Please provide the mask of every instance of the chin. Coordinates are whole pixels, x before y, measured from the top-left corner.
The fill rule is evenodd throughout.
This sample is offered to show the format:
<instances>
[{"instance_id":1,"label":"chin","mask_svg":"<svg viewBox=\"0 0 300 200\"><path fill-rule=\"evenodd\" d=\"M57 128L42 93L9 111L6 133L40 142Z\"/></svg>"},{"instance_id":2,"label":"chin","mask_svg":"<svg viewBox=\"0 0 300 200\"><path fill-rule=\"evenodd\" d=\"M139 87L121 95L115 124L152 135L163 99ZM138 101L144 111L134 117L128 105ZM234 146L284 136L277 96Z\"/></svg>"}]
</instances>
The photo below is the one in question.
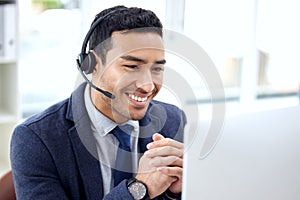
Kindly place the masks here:
<instances>
[{"instance_id":1,"label":"chin","mask_svg":"<svg viewBox=\"0 0 300 200\"><path fill-rule=\"evenodd\" d=\"M141 119L145 116L147 109L143 109L143 110L134 111L130 112L131 119L134 120L140 120Z\"/></svg>"}]
</instances>

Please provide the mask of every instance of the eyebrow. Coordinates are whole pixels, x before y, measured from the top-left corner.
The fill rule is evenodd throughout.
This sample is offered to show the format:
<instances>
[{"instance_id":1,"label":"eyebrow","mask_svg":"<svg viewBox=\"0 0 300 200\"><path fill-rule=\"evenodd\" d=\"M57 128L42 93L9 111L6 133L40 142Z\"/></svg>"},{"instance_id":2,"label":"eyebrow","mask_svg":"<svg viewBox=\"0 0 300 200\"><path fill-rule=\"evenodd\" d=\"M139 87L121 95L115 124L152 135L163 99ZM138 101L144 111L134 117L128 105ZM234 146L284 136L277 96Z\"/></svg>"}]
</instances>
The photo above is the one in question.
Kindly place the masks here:
<instances>
[{"instance_id":1,"label":"eyebrow","mask_svg":"<svg viewBox=\"0 0 300 200\"><path fill-rule=\"evenodd\" d=\"M126 55L128 56L121 56L120 58L124 59L125 60L138 62L146 64L147 62L144 60L134 56ZM154 62L156 64L165 64L166 62L166 61L164 58L163 60L159 60Z\"/></svg>"}]
</instances>

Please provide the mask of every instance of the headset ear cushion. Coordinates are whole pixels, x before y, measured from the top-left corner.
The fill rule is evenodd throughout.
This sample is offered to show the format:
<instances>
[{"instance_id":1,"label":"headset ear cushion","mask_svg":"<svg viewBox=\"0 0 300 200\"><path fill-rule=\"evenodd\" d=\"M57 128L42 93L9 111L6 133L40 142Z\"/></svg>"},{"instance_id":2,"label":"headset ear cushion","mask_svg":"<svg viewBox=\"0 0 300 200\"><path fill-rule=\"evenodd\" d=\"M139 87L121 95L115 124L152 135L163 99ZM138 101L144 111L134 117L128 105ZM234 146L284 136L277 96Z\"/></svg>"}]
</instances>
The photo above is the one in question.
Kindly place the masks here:
<instances>
[{"instance_id":1,"label":"headset ear cushion","mask_svg":"<svg viewBox=\"0 0 300 200\"><path fill-rule=\"evenodd\" d=\"M93 72L96 65L96 59L93 53L89 52L89 53L84 55L83 58L81 66L82 72L83 70L85 74L89 74Z\"/></svg>"}]
</instances>

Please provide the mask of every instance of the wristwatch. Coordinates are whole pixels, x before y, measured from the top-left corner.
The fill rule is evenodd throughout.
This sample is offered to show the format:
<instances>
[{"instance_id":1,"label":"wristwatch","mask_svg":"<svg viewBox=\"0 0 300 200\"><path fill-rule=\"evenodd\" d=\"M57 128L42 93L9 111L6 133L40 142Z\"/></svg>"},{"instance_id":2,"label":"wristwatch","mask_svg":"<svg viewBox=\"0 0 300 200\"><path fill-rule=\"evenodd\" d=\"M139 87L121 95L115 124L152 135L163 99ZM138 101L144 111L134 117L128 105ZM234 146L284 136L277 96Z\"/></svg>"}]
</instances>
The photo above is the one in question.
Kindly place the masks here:
<instances>
[{"instance_id":1,"label":"wristwatch","mask_svg":"<svg viewBox=\"0 0 300 200\"><path fill-rule=\"evenodd\" d=\"M148 198L148 193L146 185L143 183L134 178L132 178L127 181L127 187L132 196L133 196L134 200L141 200L146 198L147 196Z\"/></svg>"}]
</instances>

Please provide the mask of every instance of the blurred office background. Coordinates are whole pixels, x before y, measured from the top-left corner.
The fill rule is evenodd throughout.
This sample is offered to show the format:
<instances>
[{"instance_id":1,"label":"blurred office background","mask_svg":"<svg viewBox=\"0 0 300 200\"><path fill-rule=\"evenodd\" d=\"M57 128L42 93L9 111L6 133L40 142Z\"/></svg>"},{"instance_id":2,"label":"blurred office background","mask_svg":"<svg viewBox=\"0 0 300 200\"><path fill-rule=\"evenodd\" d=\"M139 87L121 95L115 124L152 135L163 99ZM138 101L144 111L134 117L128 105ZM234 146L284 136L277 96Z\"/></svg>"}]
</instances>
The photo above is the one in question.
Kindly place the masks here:
<instances>
[{"instance_id":1,"label":"blurred office background","mask_svg":"<svg viewBox=\"0 0 300 200\"><path fill-rule=\"evenodd\" d=\"M300 61L298 53L300 49L300 28L299 24L300 14L300 2L296 0L226 0L195 1L191 0L109 0L21 0L16 2L16 21L17 43L16 47L17 51L15 58L7 61L4 57L0 66L0 96L1 100L0 115L0 175L9 169L9 141L13 127L18 123L30 116L41 111L52 104L69 96L74 88L78 77L78 73L75 60L81 48L81 43L95 15L101 10L114 5L121 5L143 7L154 11L162 21L166 28L183 34L201 46L212 60L217 68L224 85L226 105L226 114L287 107L299 104L298 94L300 78ZM196 98L187 103L201 105L204 113L210 101L205 92L200 91L204 88L197 79L192 86L197 92ZM13 121L1 116L1 111L6 109L6 106L18 109L13 111ZM7 100L6 94L11 85L16 85L16 96L14 101ZM4 68L8 68L11 64L15 67L14 71L8 73ZM159 97L168 101L168 95Z\"/></svg>"}]
</instances>

